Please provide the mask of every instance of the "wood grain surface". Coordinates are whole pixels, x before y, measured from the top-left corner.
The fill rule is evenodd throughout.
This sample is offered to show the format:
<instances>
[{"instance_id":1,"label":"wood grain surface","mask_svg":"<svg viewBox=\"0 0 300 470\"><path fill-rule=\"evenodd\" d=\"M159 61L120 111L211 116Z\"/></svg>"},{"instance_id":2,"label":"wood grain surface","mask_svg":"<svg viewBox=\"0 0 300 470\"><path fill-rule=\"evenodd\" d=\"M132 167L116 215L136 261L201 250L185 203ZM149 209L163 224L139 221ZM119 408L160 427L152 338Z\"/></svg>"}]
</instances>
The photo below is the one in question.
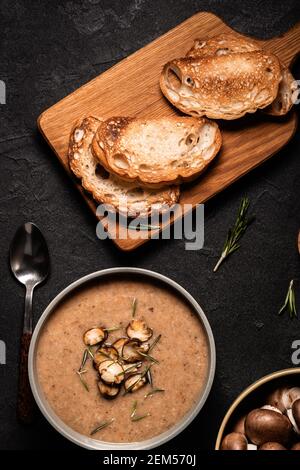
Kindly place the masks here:
<instances>
[{"instance_id":1,"label":"wood grain surface","mask_svg":"<svg viewBox=\"0 0 300 470\"><path fill-rule=\"evenodd\" d=\"M122 61L63 99L41 114L38 120L39 129L53 150L66 171L70 173L67 156L69 133L74 122L83 115L92 114L106 118L117 115L158 117L177 114L177 112L162 95L159 86L159 75L164 64L168 61L184 55L191 47L195 38L210 37L220 33L232 32L232 29L211 13L201 12L188 19L164 35ZM195 205L206 201L273 155L291 139L297 127L296 115L293 111L283 118L273 118L259 113L234 121L219 121L223 137L223 146L219 155L208 169L196 182L182 187L180 203ZM267 41L258 41L264 47L277 55L285 65L290 66L300 50L300 24L281 36ZM141 232L130 234L132 238L125 239L124 233L127 229L121 228L117 239L113 240L120 249L128 251L136 248L148 240L148 233ZM97 205L81 187L79 183L74 182L92 211L96 214ZM174 218L179 217L179 212Z\"/></svg>"}]
</instances>

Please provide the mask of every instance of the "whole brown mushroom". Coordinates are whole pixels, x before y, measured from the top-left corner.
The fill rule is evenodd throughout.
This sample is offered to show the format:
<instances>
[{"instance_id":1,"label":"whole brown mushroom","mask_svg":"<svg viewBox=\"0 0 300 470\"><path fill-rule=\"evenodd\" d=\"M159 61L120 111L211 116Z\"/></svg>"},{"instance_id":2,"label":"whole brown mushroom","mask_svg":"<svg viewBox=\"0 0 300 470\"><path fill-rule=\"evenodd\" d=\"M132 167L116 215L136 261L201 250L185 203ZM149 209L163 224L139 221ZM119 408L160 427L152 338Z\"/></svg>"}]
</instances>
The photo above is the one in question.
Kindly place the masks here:
<instances>
[{"instance_id":1,"label":"whole brown mushroom","mask_svg":"<svg viewBox=\"0 0 300 470\"><path fill-rule=\"evenodd\" d=\"M265 450L269 451L278 450L287 450L284 446L279 443L275 442L266 442L268 443L264 443L261 447L260 445L259 450Z\"/></svg>"},{"instance_id":2,"label":"whole brown mushroom","mask_svg":"<svg viewBox=\"0 0 300 470\"><path fill-rule=\"evenodd\" d=\"M248 414L245 423L245 429L247 438L253 443L260 446L268 442L276 442L284 445L288 444L291 436L292 426L288 418L281 413L272 409L255 409Z\"/></svg>"},{"instance_id":3,"label":"whole brown mushroom","mask_svg":"<svg viewBox=\"0 0 300 470\"><path fill-rule=\"evenodd\" d=\"M247 440L244 434L236 432L229 433L231 434L226 435L221 444L220 450L247 450Z\"/></svg>"}]
</instances>

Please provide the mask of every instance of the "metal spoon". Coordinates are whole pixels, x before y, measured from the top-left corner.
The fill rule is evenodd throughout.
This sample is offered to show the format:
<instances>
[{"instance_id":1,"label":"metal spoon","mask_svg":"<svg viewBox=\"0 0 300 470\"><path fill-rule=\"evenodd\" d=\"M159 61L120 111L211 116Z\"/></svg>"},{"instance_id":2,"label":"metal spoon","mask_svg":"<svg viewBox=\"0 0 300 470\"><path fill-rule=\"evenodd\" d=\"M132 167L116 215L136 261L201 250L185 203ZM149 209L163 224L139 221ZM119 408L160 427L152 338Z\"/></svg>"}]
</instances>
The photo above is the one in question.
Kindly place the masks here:
<instances>
[{"instance_id":1,"label":"metal spoon","mask_svg":"<svg viewBox=\"0 0 300 470\"><path fill-rule=\"evenodd\" d=\"M29 383L28 372L28 355L31 338L33 330L32 304L33 292L35 287L46 279L49 271L49 254L46 242L41 232L35 224L28 222L21 226L16 233L10 247L10 264L12 272L19 282L26 286L26 290L23 332L21 340L19 377L18 400L17 411L19 419L25 423L31 423L33 415L33 399Z\"/></svg>"}]
</instances>

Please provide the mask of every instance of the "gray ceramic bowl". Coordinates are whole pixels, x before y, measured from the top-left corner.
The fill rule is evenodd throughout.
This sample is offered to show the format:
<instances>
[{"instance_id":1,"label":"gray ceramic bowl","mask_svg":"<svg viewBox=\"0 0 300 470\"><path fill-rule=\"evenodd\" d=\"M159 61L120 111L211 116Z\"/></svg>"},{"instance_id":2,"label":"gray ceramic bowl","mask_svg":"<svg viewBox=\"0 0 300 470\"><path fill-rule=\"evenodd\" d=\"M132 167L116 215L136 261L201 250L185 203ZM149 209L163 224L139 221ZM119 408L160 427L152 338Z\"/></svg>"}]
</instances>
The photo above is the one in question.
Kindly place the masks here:
<instances>
[{"instance_id":1,"label":"gray ceramic bowl","mask_svg":"<svg viewBox=\"0 0 300 470\"><path fill-rule=\"evenodd\" d=\"M211 389L214 377L216 357L214 338L208 321L204 313L199 305L189 293L177 283L159 273L143 269L135 268L111 268L89 274L72 283L59 294L55 298L48 306L40 318L34 331L30 347L28 364L29 368L29 378L33 394L37 404L43 414L50 424L60 433L65 437L74 443L84 448L98 450L141 450L154 448L170 440L184 430L193 420L198 414L206 401ZM48 318L62 300L73 291L91 281L122 274L126 276L129 274L156 281L180 294L193 309L199 317L207 336L209 351L209 363L208 374L206 384L202 391L196 404L177 424L165 432L145 441L125 443L115 443L96 440L78 433L65 424L53 411L45 398L39 383L36 367L36 354L37 346L40 334L43 327Z\"/></svg>"}]
</instances>

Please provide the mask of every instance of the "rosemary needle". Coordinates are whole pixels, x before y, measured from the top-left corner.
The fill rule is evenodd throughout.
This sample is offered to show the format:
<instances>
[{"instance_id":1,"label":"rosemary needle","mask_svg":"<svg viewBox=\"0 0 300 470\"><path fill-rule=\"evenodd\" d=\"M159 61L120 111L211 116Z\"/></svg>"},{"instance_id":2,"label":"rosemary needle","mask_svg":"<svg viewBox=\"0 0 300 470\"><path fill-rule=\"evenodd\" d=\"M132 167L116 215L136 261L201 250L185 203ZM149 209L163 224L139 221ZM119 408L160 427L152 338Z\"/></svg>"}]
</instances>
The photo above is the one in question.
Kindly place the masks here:
<instances>
[{"instance_id":1,"label":"rosemary needle","mask_svg":"<svg viewBox=\"0 0 300 470\"><path fill-rule=\"evenodd\" d=\"M136 313L137 304L137 300L134 296L132 303L132 318L134 318Z\"/></svg>"},{"instance_id":2,"label":"rosemary needle","mask_svg":"<svg viewBox=\"0 0 300 470\"><path fill-rule=\"evenodd\" d=\"M289 315L291 319L297 317L296 303L295 299L294 284L294 280L291 280L289 284L288 290L286 296L284 303L278 313L279 315L283 313L286 309L289 311Z\"/></svg>"},{"instance_id":3,"label":"rosemary needle","mask_svg":"<svg viewBox=\"0 0 300 470\"><path fill-rule=\"evenodd\" d=\"M139 421L147 417L150 417L151 416L150 413L147 413L143 415L137 415L131 418L132 421L134 422Z\"/></svg>"},{"instance_id":4,"label":"rosemary needle","mask_svg":"<svg viewBox=\"0 0 300 470\"><path fill-rule=\"evenodd\" d=\"M81 365L79 371L79 372L82 371L82 370L84 367L86 363L88 354L88 349L84 349L86 350L84 351L82 360Z\"/></svg>"},{"instance_id":5,"label":"rosemary needle","mask_svg":"<svg viewBox=\"0 0 300 470\"><path fill-rule=\"evenodd\" d=\"M77 371L77 373L82 384L86 390L87 391L89 392L89 388L87 384L82 377L82 374L86 372L87 371L83 370L81 371Z\"/></svg>"},{"instance_id":6,"label":"rosemary needle","mask_svg":"<svg viewBox=\"0 0 300 470\"><path fill-rule=\"evenodd\" d=\"M110 419L112 420L102 422L99 426L98 426L92 431L91 431L90 435L94 435L94 434L110 425L114 420L114 418Z\"/></svg>"},{"instance_id":7,"label":"rosemary needle","mask_svg":"<svg viewBox=\"0 0 300 470\"><path fill-rule=\"evenodd\" d=\"M146 353L139 351L139 354L143 356L152 362L157 363L155 364L159 364L159 361L150 355Z\"/></svg>"},{"instance_id":8,"label":"rosemary needle","mask_svg":"<svg viewBox=\"0 0 300 470\"><path fill-rule=\"evenodd\" d=\"M241 202L239 209L238 215L234 225L229 231L220 257L213 271L216 272L219 267L224 260L232 253L237 250L240 246L238 242L246 230L249 225L254 219L253 217L247 219L247 213L249 206L249 199L246 197L244 197Z\"/></svg>"},{"instance_id":9,"label":"rosemary needle","mask_svg":"<svg viewBox=\"0 0 300 470\"><path fill-rule=\"evenodd\" d=\"M136 415L137 407L138 403L136 399L133 403L132 410L130 417L131 421L135 422L150 416L150 413L147 413L143 415Z\"/></svg>"},{"instance_id":10,"label":"rosemary needle","mask_svg":"<svg viewBox=\"0 0 300 470\"><path fill-rule=\"evenodd\" d=\"M160 336L159 334L150 346L148 352L149 353L151 351L161 338L161 333Z\"/></svg>"},{"instance_id":11,"label":"rosemary needle","mask_svg":"<svg viewBox=\"0 0 300 470\"><path fill-rule=\"evenodd\" d=\"M81 365L78 371L76 371L82 384L86 390L87 391L89 391L89 388L87 384L83 378L82 379L82 374L86 373L87 372L84 368L85 365L88 357L88 353L89 353L88 349L85 349L82 360Z\"/></svg>"},{"instance_id":12,"label":"rosemary needle","mask_svg":"<svg viewBox=\"0 0 300 470\"><path fill-rule=\"evenodd\" d=\"M146 394L145 393L144 398L152 397L155 394L161 392L165 392L165 390L163 389L156 388L151 390Z\"/></svg>"},{"instance_id":13,"label":"rosemary needle","mask_svg":"<svg viewBox=\"0 0 300 470\"><path fill-rule=\"evenodd\" d=\"M132 410L130 417L131 419L135 416L137 408L137 403L138 403L136 399L133 403Z\"/></svg>"},{"instance_id":14,"label":"rosemary needle","mask_svg":"<svg viewBox=\"0 0 300 470\"><path fill-rule=\"evenodd\" d=\"M88 348L86 350L87 352L94 361L94 355L89 345Z\"/></svg>"}]
</instances>

